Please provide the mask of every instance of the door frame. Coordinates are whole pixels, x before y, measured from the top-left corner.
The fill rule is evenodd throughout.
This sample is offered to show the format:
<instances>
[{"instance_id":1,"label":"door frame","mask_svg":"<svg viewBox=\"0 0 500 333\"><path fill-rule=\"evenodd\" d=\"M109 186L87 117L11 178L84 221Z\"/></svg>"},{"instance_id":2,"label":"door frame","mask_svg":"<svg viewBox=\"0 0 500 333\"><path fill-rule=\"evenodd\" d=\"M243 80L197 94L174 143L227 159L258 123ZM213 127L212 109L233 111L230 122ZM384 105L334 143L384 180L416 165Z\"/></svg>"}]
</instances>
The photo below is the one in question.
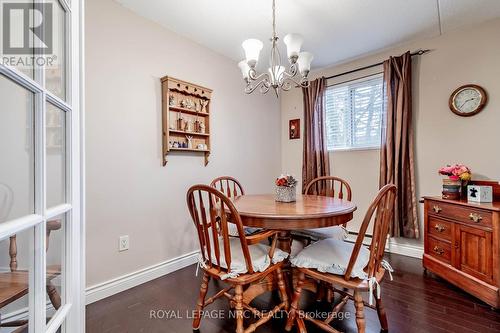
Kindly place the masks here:
<instances>
[{"instance_id":1,"label":"door frame","mask_svg":"<svg viewBox=\"0 0 500 333\"><path fill-rule=\"evenodd\" d=\"M63 100L48 90L45 85L45 70L43 66L34 69L32 78L11 67L0 64L0 76L4 76L33 94L34 102L34 166L35 187L34 196L35 204L33 214L14 219L0 224L0 240L25 230L31 230L29 272L30 291L28 295L28 317L30 324L29 333L55 333L62 324L66 332L83 333L85 329L85 202L84 151L84 65L84 0L51 0L59 3L64 10L65 24L65 64L64 68L65 78L64 84L67 98ZM46 106L48 102L65 112L66 150L66 203L51 207L46 207ZM61 255L64 269L62 297L65 301L47 324L46 321L46 246L46 221L62 214L66 214L65 249ZM49 2L46 0L34 0L35 3Z\"/></svg>"}]
</instances>

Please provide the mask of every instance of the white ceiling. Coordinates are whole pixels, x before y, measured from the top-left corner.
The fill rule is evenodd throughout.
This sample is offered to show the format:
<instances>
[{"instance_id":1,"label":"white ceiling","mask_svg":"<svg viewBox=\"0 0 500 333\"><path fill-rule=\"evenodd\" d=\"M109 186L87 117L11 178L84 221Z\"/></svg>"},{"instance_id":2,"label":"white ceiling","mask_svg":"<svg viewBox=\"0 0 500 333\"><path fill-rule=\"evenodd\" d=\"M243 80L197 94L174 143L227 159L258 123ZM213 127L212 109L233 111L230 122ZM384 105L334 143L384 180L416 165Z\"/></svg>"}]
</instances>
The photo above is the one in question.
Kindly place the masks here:
<instances>
[{"instance_id":1,"label":"white ceiling","mask_svg":"<svg viewBox=\"0 0 500 333\"><path fill-rule=\"evenodd\" d=\"M454 29L479 23L500 16L500 0L277 0L277 29L280 37L291 32L301 33L305 39L303 49L314 53L313 67L322 67L356 57L395 45L405 41L436 36ZM242 41L248 38L257 38L266 43L271 35L271 0L115 0L141 15L154 21L173 31L236 61L243 59L244 55L241 45ZM269 46L265 45L261 58L265 60ZM441 13L439 20L438 5Z\"/></svg>"}]
</instances>

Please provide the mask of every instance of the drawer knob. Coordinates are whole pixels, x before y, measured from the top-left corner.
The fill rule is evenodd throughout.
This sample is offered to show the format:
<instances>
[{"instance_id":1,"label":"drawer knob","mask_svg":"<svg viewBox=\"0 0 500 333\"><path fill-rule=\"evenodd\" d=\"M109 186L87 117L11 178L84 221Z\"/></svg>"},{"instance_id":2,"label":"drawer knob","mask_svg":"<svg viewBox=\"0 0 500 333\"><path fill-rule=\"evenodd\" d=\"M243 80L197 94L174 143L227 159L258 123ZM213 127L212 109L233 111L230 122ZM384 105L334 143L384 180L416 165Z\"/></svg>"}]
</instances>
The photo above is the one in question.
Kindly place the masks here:
<instances>
[{"instance_id":1,"label":"drawer knob","mask_svg":"<svg viewBox=\"0 0 500 333\"><path fill-rule=\"evenodd\" d=\"M471 220L476 223L480 222L483 218L482 216L476 213L470 213L469 217L470 219Z\"/></svg>"},{"instance_id":2,"label":"drawer knob","mask_svg":"<svg viewBox=\"0 0 500 333\"><path fill-rule=\"evenodd\" d=\"M436 224L434 228L435 228L435 230L439 232L443 232L446 229L444 225L438 224Z\"/></svg>"},{"instance_id":3,"label":"drawer knob","mask_svg":"<svg viewBox=\"0 0 500 333\"><path fill-rule=\"evenodd\" d=\"M434 205L433 208L434 212L437 213L441 212L442 210L442 208L437 205Z\"/></svg>"},{"instance_id":4,"label":"drawer knob","mask_svg":"<svg viewBox=\"0 0 500 333\"><path fill-rule=\"evenodd\" d=\"M433 249L433 250L436 254L441 255L444 253L444 249L440 248L437 246L436 245Z\"/></svg>"}]
</instances>

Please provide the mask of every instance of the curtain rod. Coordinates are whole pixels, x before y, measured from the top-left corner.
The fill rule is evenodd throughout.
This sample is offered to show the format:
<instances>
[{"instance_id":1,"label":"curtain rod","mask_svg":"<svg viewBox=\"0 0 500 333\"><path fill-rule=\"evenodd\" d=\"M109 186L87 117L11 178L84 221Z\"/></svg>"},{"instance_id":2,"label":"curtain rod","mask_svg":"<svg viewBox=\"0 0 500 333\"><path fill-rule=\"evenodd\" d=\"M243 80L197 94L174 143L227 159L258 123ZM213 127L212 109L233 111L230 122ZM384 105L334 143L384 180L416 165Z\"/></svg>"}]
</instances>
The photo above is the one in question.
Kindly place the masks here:
<instances>
[{"instance_id":1,"label":"curtain rod","mask_svg":"<svg viewBox=\"0 0 500 333\"><path fill-rule=\"evenodd\" d=\"M383 65L384 62L380 62L378 63L377 63L359 68L345 72L338 74L337 74L330 76L324 78L326 79L330 79L349 74L353 73L378 66ZM429 49L425 49L423 50L419 50L414 52L409 55L413 56L419 56L424 54L430 51Z\"/></svg>"}]
</instances>

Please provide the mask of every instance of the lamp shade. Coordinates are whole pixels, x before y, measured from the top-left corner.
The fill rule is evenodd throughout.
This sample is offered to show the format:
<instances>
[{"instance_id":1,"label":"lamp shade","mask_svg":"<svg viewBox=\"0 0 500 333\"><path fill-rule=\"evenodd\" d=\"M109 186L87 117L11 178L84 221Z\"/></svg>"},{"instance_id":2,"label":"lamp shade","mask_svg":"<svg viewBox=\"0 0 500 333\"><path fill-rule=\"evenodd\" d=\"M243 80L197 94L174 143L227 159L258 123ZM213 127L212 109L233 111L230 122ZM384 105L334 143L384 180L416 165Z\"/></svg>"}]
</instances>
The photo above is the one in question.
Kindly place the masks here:
<instances>
[{"instance_id":1,"label":"lamp shade","mask_svg":"<svg viewBox=\"0 0 500 333\"><path fill-rule=\"evenodd\" d=\"M246 39L242 44L242 46L245 52L245 55L247 63L250 67L254 67L256 64L258 60L260 52L263 48L263 44L260 40L256 39Z\"/></svg>"},{"instance_id":2,"label":"lamp shade","mask_svg":"<svg viewBox=\"0 0 500 333\"><path fill-rule=\"evenodd\" d=\"M271 78L271 84L273 85L278 84L280 79L285 71L285 67L283 66L273 66L271 69L271 66L268 70L270 74Z\"/></svg>"},{"instance_id":3,"label":"lamp shade","mask_svg":"<svg viewBox=\"0 0 500 333\"><path fill-rule=\"evenodd\" d=\"M308 74L310 70L311 66L311 63L313 59L313 55L309 52L299 52L299 57L297 61L298 67L300 72L303 76Z\"/></svg>"},{"instance_id":4,"label":"lamp shade","mask_svg":"<svg viewBox=\"0 0 500 333\"><path fill-rule=\"evenodd\" d=\"M238 67L239 67L242 73L242 75L244 79L248 79L249 75L250 66L247 64L246 60L243 60L238 63Z\"/></svg>"},{"instance_id":5,"label":"lamp shade","mask_svg":"<svg viewBox=\"0 0 500 333\"><path fill-rule=\"evenodd\" d=\"M302 35L294 33L290 33L292 34L287 34L284 38L284 42L287 48L287 55L289 59L293 57L297 57L299 54L301 47L303 43L303 39Z\"/></svg>"}]
</instances>

